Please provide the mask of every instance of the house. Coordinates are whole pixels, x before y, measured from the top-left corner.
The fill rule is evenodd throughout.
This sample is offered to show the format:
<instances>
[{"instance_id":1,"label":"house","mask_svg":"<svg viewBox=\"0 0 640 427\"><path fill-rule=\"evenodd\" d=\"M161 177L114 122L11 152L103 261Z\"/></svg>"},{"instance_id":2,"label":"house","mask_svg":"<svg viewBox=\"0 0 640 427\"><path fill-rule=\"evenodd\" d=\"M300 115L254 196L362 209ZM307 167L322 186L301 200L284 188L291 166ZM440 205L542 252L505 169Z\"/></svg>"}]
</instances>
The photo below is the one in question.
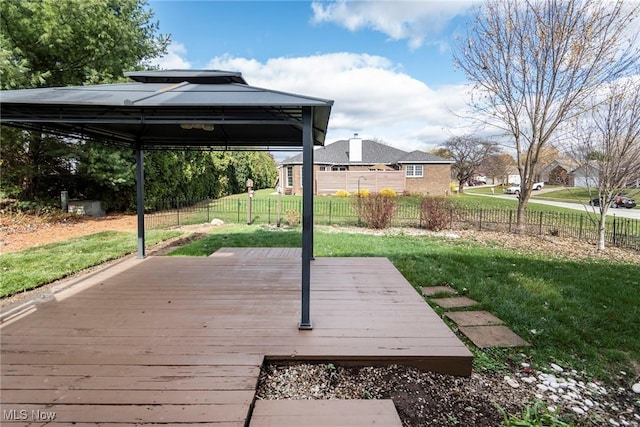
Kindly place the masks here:
<instances>
[{"instance_id":1,"label":"house","mask_svg":"<svg viewBox=\"0 0 640 427\"><path fill-rule=\"evenodd\" d=\"M518 185L521 183L521 179L519 170L518 170L517 166L513 165L507 168L507 180L506 185Z\"/></svg>"},{"instance_id":2,"label":"house","mask_svg":"<svg viewBox=\"0 0 640 427\"><path fill-rule=\"evenodd\" d=\"M569 159L557 159L542 167L536 177L536 181L541 181L547 184L555 185L572 186L573 183L571 173L578 165L573 161Z\"/></svg>"},{"instance_id":3,"label":"house","mask_svg":"<svg viewBox=\"0 0 640 427\"><path fill-rule=\"evenodd\" d=\"M570 181L569 185L577 187L586 187L597 188L600 183L600 170L598 164L595 162L588 162L583 165L573 170L569 175Z\"/></svg>"},{"instance_id":4,"label":"house","mask_svg":"<svg viewBox=\"0 0 640 427\"><path fill-rule=\"evenodd\" d=\"M358 189L375 193L387 187L399 193L443 195L448 194L450 183L450 172L453 161L420 151L407 152L372 140L362 140L356 133L352 139L336 141L314 151L314 172L315 194L322 195L331 195L342 189L354 194ZM279 167L279 180L285 194L302 194L302 153L282 161Z\"/></svg>"}]
</instances>

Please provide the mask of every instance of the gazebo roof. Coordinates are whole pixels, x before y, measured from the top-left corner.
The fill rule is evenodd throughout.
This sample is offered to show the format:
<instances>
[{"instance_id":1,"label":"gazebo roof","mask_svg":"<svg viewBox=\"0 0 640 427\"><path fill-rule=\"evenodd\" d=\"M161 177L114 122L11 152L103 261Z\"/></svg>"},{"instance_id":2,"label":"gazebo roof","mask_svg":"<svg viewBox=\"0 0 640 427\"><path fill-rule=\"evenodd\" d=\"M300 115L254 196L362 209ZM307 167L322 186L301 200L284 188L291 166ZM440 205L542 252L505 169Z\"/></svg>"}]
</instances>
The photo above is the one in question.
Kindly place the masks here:
<instances>
[{"instance_id":1,"label":"gazebo roof","mask_svg":"<svg viewBox=\"0 0 640 427\"><path fill-rule=\"evenodd\" d=\"M324 145L330 112L333 101L249 86L240 73L216 70L164 70L125 73L134 81L129 83L0 91L0 122L25 129L36 130L68 136L95 139L105 143L121 146L133 146L139 142L144 149L260 149L302 147L302 109L311 107L313 124L313 145Z\"/></svg>"}]
</instances>

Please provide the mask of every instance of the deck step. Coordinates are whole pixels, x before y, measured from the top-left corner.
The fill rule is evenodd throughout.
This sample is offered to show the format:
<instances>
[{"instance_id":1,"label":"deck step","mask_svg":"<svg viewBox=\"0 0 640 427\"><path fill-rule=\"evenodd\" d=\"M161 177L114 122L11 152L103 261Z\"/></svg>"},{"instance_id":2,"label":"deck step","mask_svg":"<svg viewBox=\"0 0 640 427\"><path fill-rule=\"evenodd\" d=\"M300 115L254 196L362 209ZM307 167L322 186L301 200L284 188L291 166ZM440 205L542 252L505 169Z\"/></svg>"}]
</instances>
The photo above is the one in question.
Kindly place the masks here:
<instances>
[{"instance_id":1,"label":"deck step","mask_svg":"<svg viewBox=\"0 0 640 427\"><path fill-rule=\"evenodd\" d=\"M446 308L461 308L470 307L474 306L478 304L478 302L470 298L463 296L458 297L436 298L432 299L433 302L441 307Z\"/></svg>"},{"instance_id":2,"label":"deck step","mask_svg":"<svg viewBox=\"0 0 640 427\"><path fill-rule=\"evenodd\" d=\"M368 427L372 426L389 427L402 427L402 423L396 410L392 400L258 400L256 404L249 425L251 427L333 427L337 426L346 427Z\"/></svg>"},{"instance_id":3,"label":"deck step","mask_svg":"<svg viewBox=\"0 0 640 427\"><path fill-rule=\"evenodd\" d=\"M457 291L453 288L449 286L425 286L421 288L423 295L428 296L433 296L439 294L456 294Z\"/></svg>"}]
</instances>

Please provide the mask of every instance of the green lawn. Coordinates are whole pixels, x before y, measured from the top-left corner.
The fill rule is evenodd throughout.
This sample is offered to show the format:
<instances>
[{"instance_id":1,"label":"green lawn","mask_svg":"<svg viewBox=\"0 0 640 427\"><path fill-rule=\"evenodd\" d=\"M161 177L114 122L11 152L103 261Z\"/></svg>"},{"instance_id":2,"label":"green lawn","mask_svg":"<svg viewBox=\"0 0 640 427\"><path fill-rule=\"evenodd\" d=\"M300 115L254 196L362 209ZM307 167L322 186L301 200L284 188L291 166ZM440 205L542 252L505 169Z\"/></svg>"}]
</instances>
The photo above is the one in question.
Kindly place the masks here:
<instances>
[{"instance_id":1,"label":"green lawn","mask_svg":"<svg viewBox=\"0 0 640 427\"><path fill-rule=\"evenodd\" d=\"M19 251L0 254L0 269L2 276L0 283L0 297L8 296L26 290L32 289L65 277L82 270L136 251L137 245L137 234L128 232L105 231L87 236L73 238L60 242L31 248ZM177 231L152 231L147 233L147 244L152 245L161 241L180 235Z\"/></svg>"},{"instance_id":2,"label":"green lawn","mask_svg":"<svg viewBox=\"0 0 640 427\"><path fill-rule=\"evenodd\" d=\"M588 204L590 200L598 197L598 193L597 189L593 189L589 192L586 188L560 188L560 189L537 196L536 198L547 200L551 200L584 204ZM624 192L628 196L636 199L640 199L640 189L630 189Z\"/></svg>"},{"instance_id":3,"label":"green lawn","mask_svg":"<svg viewBox=\"0 0 640 427\"><path fill-rule=\"evenodd\" d=\"M599 378L610 378L620 370L632 372L631 363L640 363L640 284L640 265L600 260L574 261L557 258L552 254L534 253L523 254L500 248L498 243L492 248L468 241L420 236L398 235L380 236L319 232L314 237L316 256L387 256L416 289L425 286L447 284L481 302L482 306L503 320L518 334L533 344L531 348L480 353L481 364L499 366L508 358L518 358L521 351L532 357L534 364L544 365L553 362L579 370ZM176 250L172 255L206 256L223 246L300 246L301 236L299 231L272 231L254 226L227 226L202 240Z\"/></svg>"},{"instance_id":4,"label":"green lawn","mask_svg":"<svg viewBox=\"0 0 640 427\"><path fill-rule=\"evenodd\" d=\"M314 198L314 213L317 223L334 224L355 224L354 197L345 198L330 196L319 196ZM515 196L509 199L487 197L475 194L471 190L467 193L450 196L449 200L462 208L483 209L517 209L518 202ZM213 201L211 205L212 212L219 217L229 222L246 222L246 205L247 199L246 195L236 195ZM271 190L259 190L253 199L254 221L266 223L268 219L275 223L277 197ZM417 208L420 203L420 199L416 197L397 197L398 204L404 206L398 210L406 216L414 215L417 219ZM301 213L302 205L302 198L298 196L282 196L282 213L291 208ZM544 205L529 206L529 211L549 213L570 213L575 214L575 210ZM488 188L477 189L486 193L490 190Z\"/></svg>"},{"instance_id":5,"label":"green lawn","mask_svg":"<svg viewBox=\"0 0 640 427\"><path fill-rule=\"evenodd\" d=\"M569 188L558 186L545 186L545 190L554 190L541 193L533 190L531 198L536 199L556 201L580 204L588 204L590 200L598 196L598 189L592 189L589 191L587 188ZM492 194L490 187L466 187L463 196L471 196L475 194L481 194L488 195ZM640 199L640 189L628 189L624 194L636 199ZM494 189L495 195L500 195L504 194L504 187L498 187ZM517 198L512 196L514 201L517 203ZM535 205L537 210L539 205Z\"/></svg>"}]
</instances>

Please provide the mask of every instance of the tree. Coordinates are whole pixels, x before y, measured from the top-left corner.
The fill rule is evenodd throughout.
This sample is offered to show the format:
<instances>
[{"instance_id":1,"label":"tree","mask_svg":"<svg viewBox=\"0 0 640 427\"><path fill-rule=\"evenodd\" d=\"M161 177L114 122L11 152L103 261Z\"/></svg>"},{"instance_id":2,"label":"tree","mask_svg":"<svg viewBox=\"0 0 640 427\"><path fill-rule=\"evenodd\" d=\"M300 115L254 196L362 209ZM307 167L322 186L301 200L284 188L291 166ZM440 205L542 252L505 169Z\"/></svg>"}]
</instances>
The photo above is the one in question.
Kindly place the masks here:
<instances>
[{"instance_id":1,"label":"tree","mask_svg":"<svg viewBox=\"0 0 640 427\"><path fill-rule=\"evenodd\" d=\"M152 21L153 15L144 0L50 0L26 1L0 0L0 23L2 27L0 34L0 83L3 89L13 89L37 87L79 85L112 82L124 79L123 71L143 68L146 61L165 52L169 40L168 36L158 34L158 23ZM132 158L129 152L111 150L107 158L83 156L83 146L76 141L3 127L1 153L3 161L3 192L8 195L31 199L46 198L71 184L69 170L94 170L98 175L118 165L129 170L132 166L125 161ZM80 161L90 161L84 169L78 167ZM121 175L126 171L118 170L114 174Z\"/></svg>"},{"instance_id":2,"label":"tree","mask_svg":"<svg viewBox=\"0 0 640 427\"><path fill-rule=\"evenodd\" d=\"M592 101L593 107L591 111L581 117L573 128L575 133L575 142L574 153L577 153L576 159L583 169L589 168L594 172L593 179L585 180L588 186L595 182L598 191L600 216L598 226L598 250L605 251L606 215L611 204L615 202L617 195L631 185L637 185L640 181L640 79L636 78L610 85L604 102Z\"/></svg>"},{"instance_id":3,"label":"tree","mask_svg":"<svg viewBox=\"0 0 640 427\"><path fill-rule=\"evenodd\" d=\"M158 34L158 23L153 21L153 14L144 0L50 0L28 1L0 0L2 31L0 35L0 57L2 61L0 69L0 78L3 89L16 88L94 84L122 80L124 71L143 68L144 62L165 53L170 36Z\"/></svg>"},{"instance_id":4,"label":"tree","mask_svg":"<svg viewBox=\"0 0 640 427\"><path fill-rule=\"evenodd\" d=\"M427 152L429 153L446 159L450 159L452 158L452 154L449 150L444 147L438 147L429 151Z\"/></svg>"},{"instance_id":5,"label":"tree","mask_svg":"<svg viewBox=\"0 0 640 427\"><path fill-rule=\"evenodd\" d=\"M622 0L610 1L586 0L577 2L556 0L487 0L481 4L465 38L460 39L454 50L454 61L475 86L470 106L485 124L499 129L507 136L516 153L516 160L521 179L516 232L524 232L526 225L526 209L539 164L541 152L553 138L561 124L586 110L587 102L601 85L628 74L637 65L639 56L637 38L639 5L626 5Z\"/></svg>"},{"instance_id":6,"label":"tree","mask_svg":"<svg viewBox=\"0 0 640 427\"><path fill-rule=\"evenodd\" d=\"M465 183L470 180L478 167L488 156L496 152L497 149L495 144L472 136L467 135L465 136L454 136L448 139L444 145L444 149L451 153L451 157L455 162L452 166L452 170L459 185L459 193L463 193Z\"/></svg>"},{"instance_id":7,"label":"tree","mask_svg":"<svg viewBox=\"0 0 640 427\"><path fill-rule=\"evenodd\" d=\"M483 161L481 166L487 175L492 178L494 182L499 181L500 184L504 184L508 183L509 169L517 163L515 161L511 155L504 153L497 153L489 156Z\"/></svg>"}]
</instances>

